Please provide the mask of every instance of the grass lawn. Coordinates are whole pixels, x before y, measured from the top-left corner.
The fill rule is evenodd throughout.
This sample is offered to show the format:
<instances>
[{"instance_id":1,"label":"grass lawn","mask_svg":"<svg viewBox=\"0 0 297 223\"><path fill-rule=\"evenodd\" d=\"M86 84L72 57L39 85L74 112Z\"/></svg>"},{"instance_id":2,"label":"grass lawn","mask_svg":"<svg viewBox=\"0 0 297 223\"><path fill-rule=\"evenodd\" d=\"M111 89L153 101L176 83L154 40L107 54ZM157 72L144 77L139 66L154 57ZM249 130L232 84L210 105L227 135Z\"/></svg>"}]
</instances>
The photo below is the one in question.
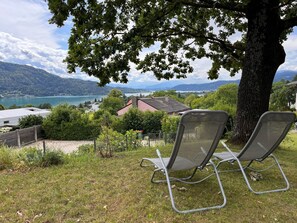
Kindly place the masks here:
<instances>
[{"instance_id":1,"label":"grass lawn","mask_svg":"<svg viewBox=\"0 0 297 223\"><path fill-rule=\"evenodd\" d=\"M105 159L89 155L69 158L66 164L59 166L44 168L35 168L25 172L5 171L0 171L0 222L41 222L45 223L70 222L188 222L297 222L297 176L296 172L297 166L297 134L291 133L285 140L275 154L280 162L289 180L291 187L288 192L283 192L260 195L253 195L248 189L241 174L237 172L220 174L227 198L227 205L222 209L195 213L183 215L175 213L171 207L166 184L151 184L150 179L152 173L151 168L141 168L139 164L142 157L156 157L155 149L145 148L134 151L118 153L114 158ZM176 196L176 202L179 207L197 207L207 205L218 204L222 202L215 177L211 178L200 185L183 185L175 183L176 187L172 190ZM285 185L274 167L263 175L263 180L252 183L255 187L265 188ZM160 148L163 155L169 155L171 150L170 146ZM195 178L199 179L204 175L204 171L197 173ZM186 187L186 191L177 190L182 186ZM229 166L225 165L219 168L225 169Z\"/></svg>"}]
</instances>

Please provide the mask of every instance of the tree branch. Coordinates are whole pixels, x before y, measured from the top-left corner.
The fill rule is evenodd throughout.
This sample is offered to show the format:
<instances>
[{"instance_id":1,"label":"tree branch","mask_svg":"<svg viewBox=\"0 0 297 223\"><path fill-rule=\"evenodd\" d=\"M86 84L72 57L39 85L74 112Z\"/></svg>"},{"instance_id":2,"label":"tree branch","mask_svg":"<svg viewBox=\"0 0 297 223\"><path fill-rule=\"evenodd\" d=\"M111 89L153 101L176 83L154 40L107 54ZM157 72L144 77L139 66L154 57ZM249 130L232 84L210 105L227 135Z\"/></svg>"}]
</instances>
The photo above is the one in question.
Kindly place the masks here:
<instances>
[{"instance_id":1,"label":"tree branch","mask_svg":"<svg viewBox=\"0 0 297 223\"><path fill-rule=\"evenodd\" d=\"M195 1L191 0L165 0L172 3L179 3L185 5L194 7L199 8L218 9L223 9L225 10L243 13L247 12L246 11L246 6L243 4L235 4L221 3L220 1L206 0Z\"/></svg>"}]
</instances>

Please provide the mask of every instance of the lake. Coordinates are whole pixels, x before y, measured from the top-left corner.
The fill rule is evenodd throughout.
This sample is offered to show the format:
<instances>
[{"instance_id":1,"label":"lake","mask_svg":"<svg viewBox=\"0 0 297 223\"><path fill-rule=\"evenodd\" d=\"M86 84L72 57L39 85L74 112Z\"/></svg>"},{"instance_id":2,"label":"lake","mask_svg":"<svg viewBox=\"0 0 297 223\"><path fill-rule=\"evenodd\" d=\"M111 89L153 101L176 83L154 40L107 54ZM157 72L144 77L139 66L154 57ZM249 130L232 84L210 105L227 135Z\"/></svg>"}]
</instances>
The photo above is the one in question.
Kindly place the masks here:
<instances>
[{"instance_id":1,"label":"lake","mask_svg":"<svg viewBox=\"0 0 297 223\"><path fill-rule=\"evenodd\" d=\"M78 104L83 103L86 101L94 101L95 99L98 101L103 98L107 96L105 95L89 95L85 96L54 96L34 97L28 97L30 96L24 97L8 97L0 98L0 104L1 104L6 108L7 108L13 105L22 106L26 105L31 104L34 106L37 106L41 104L48 103L54 106L65 103L67 103L71 105L80 105ZM125 95L128 97L133 95L136 96L143 95L147 95L151 93L152 92L144 92L140 93L126 93Z\"/></svg>"},{"instance_id":2,"label":"lake","mask_svg":"<svg viewBox=\"0 0 297 223\"><path fill-rule=\"evenodd\" d=\"M60 104L67 103L71 105L80 105L78 104L83 103L86 101L94 101L95 99L99 100L104 97L106 97L103 95L90 95L86 96L55 96L35 97L10 97L0 98L0 104L7 108L8 107L13 105L22 106L29 104L32 104L33 106L37 106L41 104L48 103L49 103L53 106L59 105Z\"/></svg>"}]
</instances>

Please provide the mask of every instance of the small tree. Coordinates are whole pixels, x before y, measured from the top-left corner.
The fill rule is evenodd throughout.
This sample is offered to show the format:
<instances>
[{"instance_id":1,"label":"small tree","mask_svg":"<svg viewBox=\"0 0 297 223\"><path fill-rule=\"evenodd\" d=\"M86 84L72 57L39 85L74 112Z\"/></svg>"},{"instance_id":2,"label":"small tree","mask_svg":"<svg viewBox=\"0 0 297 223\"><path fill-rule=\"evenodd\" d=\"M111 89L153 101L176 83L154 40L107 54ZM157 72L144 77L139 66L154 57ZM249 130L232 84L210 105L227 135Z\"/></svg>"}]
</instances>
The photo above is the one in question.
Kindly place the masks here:
<instances>
[{"instance_id":1,"label":"small tree","mask_svg":"<svg viewBox=\"0 0 297 223\"><path fill-rule=\"evenodd\" d=\"M100 105L100 109L109 111L112 115L116 115L118 110L119 110L125 105L124 100L123 98L117 97L109 96L105 98L104 97L102 104Z\"/></svg>"},{"instance_id":2,"label":"small tree","mask_svg":"<svg viewBox=\"0 0 297 223\"><path fill-rule=\"evenodd\" d=\"M145 133L154 133L159 132L162 128L162 120L165 115L165 112L161 111L149 112L151 111L145 111L147 112L143 112L143 119L142 126Z\"/></svg>"},{"instance_id":3,"label":"small tree","mask_svg":"<svg viewBox=\"0 0 297 223\"><path fill-rule=\"evenodd\" d=\"M123 115L124 130L125 129L127 131L131 129L136 130L143 130L143 124L142 126L143 121L143 117L142 112L141 112L136 108L132 108L127 112Z\"/></svg>"}]
</instances>

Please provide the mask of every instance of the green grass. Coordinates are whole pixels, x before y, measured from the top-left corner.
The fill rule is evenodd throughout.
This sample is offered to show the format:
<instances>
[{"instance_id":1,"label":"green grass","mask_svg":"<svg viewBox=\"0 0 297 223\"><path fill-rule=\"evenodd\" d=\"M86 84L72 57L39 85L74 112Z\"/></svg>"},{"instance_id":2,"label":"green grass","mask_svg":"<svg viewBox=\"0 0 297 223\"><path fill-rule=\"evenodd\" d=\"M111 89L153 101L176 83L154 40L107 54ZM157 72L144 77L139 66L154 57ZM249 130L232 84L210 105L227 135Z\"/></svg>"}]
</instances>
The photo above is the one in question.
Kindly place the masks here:
<instances>
[{"instance_id":1,"label":"green grass","mask_svg":"<svg viewBox=\"0 0 297 223\"><path fill-rule=\"evenodd\" d=\"M45 223L70 222L186 222L297 222L297 201L296 197L297 189L297 134L290 134L275 153L283 168L291 184L289 191L285 192L257 195L252 194L247 188L240 172L222 173L221 178L227 198L227 205L222 209L183 215L175 213L171 207L166 184L151 184L150 179L153 169L138 167L142 157L156 157L155 150L151 148L145 148L134 151L118 153L113 158L105 159L89 155L69 157L65 164L46 168L35 168L24 171L14 171L4 170L0 172L0 222L41 222ZM177 196L176 200L179 207L194 207L213 204L222 202L215 177L211 178L200 185L183 185L175 183L176 187L173 192ZM254 182L253 186L261 188L279 186L283 185L282 179L273 168L260 182ZM161 147L162 154L170 155L171 146ZM206 173L197 172L196 180ZM187 191L179 191L175 189L184 186ZM222 168L228 168L225 164Z\"/></svg>"}]
</instances>

